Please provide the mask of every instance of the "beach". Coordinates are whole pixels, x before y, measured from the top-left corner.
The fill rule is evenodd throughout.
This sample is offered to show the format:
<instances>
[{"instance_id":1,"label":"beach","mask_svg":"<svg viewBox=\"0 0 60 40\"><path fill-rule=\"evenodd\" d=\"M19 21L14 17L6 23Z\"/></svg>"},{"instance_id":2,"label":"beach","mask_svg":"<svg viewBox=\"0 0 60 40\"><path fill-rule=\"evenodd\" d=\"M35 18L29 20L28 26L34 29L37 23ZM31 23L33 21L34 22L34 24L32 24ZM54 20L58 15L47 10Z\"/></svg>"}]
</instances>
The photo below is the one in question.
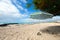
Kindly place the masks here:
<instances>
[{"instance_id":1,"label":"beach","mask_svg":"<svg viewBox=\"0 0 60 40\"><path fill-rule=\"evenodd\" d=\"M39 23L37 24L16 24L4 26L0 26L0 40L60 40L60 23Z\"/></svg>"}]
</instances>

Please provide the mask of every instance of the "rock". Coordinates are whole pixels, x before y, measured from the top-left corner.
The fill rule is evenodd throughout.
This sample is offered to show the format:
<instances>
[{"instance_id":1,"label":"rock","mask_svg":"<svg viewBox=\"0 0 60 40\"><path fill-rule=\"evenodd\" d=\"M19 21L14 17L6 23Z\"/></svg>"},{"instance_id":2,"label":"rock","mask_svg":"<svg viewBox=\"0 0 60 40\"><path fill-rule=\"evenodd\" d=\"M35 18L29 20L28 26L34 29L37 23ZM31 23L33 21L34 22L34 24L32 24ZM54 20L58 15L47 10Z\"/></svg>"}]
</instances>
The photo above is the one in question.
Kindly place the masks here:
<instances>
[{"instance_id":1,"label":"rock","mask_svg":"<svg viewBox=\"0 0 60 40\"><path fill-rule=\"evenodd\" d=\"M41 35L40 31L39 33L38 31L37 35Z\"/></svg>"}]
</instances>

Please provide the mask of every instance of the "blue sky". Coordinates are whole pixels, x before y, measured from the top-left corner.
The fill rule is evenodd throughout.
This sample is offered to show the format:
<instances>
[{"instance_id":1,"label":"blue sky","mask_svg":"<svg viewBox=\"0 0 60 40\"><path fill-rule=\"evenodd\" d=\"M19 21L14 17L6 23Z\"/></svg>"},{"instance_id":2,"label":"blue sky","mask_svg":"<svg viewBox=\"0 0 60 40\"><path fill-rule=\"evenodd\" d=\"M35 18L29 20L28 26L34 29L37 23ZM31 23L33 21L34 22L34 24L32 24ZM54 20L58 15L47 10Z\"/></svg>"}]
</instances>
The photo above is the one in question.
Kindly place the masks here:
<instances>
[{"instance_id":1,"label":"blue sky","mask_svg":"<svg viewBox=\"0 0 60 40\"><path fill-rule=\"evenodd\" d=\"M36 19L32 19L28 18L31 16L29 15L35 12L41 12L38 10L34 10L32 5L30 8L26 8L26 4L29 3L33 2L31 1L33 0L29 0L28 2L25 0L0 0L0 23L4 23L17 22L17 23L21 22L19 23L23 22L27 23L28 22L42 22L55 21L60 20L60 16L56 16L50 19L42 20L36 20L38 19L34 20Z\"/></svg>"},{"instance_id":2,"label":"blue sky","mask_svg":"<svg viewBox=\"0 0 60 40\"><path fill-rule=\"evenodd\" d=\"M21 20L24 20L28 18L29 18L29 17L31 13L35 12L37 10L33 10L32 6L31 8L26 8L27 1L25 0L0 0L0 23L4 23L13 22L22 22L20 21L24 22ZM31 2L30 0L29 2ZM29 20L31 19L27 19Z\"/></svg>"},{"instance_id":3,"label":"blue sky","mask_svg":"<svg viewBox=\"0 0 60 40\"><path fill-rule=\"evenodd\" d=\"M12 0L13 5L15 5L19 11L23 14L30 14L37 11L41 11L39 10L34 10L33 7L35 6L32 6L29 8L26 7L27 3L32 3L32 0L27 0L29 1L23 0L18 0L15 2L19 5L16 5ZM20 6L21 8L17 7ZM22 8L22 10L20 9Z\"/></svg>"}]
</instances>

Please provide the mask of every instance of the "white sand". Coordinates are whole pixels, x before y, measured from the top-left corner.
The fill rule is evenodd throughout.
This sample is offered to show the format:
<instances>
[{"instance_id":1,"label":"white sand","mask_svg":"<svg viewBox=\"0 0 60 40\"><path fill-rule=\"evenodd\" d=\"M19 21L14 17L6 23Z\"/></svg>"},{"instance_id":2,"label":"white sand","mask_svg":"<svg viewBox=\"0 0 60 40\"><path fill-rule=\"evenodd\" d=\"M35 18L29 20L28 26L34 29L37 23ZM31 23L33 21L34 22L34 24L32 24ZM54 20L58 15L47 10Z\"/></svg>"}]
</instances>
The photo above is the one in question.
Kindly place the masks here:
<instances>
[{"instance_id":1,"label":"white sand","mask_svg":"<svg viewBox=\"0 0 60 40\"><path fill-rule=\"evenodd\" d=\"M0 27L0 40L60 40L60 23L41 23L39 24L27 25L29 24L22 25L17 24L19 25L9 25L6 27ZM51 28L48 30L46 29ZM56 29L56 27L57 27L57 28Z\"/></svg>"}]
</instances>

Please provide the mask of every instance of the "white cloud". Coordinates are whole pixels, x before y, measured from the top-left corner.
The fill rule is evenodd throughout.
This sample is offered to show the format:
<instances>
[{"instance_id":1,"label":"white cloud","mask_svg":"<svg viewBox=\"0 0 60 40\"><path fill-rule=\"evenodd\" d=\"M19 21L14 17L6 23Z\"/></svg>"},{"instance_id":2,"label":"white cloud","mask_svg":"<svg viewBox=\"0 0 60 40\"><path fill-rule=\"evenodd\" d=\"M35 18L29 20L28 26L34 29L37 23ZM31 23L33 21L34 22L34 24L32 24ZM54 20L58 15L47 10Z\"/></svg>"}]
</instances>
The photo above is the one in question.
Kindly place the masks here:
<instances>
[{"instance_id":1,"label":"white cloud","mask_svg":"<svg viewBox=\"0 0 60 40\"><path fill-rule=\"evenodd\" d=\"M16 0L12 0L13 3L21 10L25 9L21 6L21 2L20 2Z\"/></svg>"},{"instance_id":2,"label":"white cloud","mask_svg":"<svg viewBox=\"0 0 60 40\"><path fill-rule=\"evenodd\" d=\"M26 17L29 16L25 14L21 14L18 10L11 2L11 0L1 0L0 3L0 23L15 22L21 22L30 23L43 22L53 22L60 21L60 16L56 16L52 18L43 20L30 19L21 19ZM28 13L28 10L23 8L21 5L16 4L16 0L14 0L15 3L18 7L19 8L22 10L25 10L26 13ZM20 0L22 1L26 3L26 0Z\"/></svg>"},{"instance_id":3,"label":"white cloud","mask_svg":"<svg viewBox=\"0 0 60 40\"><path fill-rule=\"evenodd\" d=\"M19 1L18 0L14 0L14 1L13 0L12 1L17 6L17 8L19 8L21 10L25 12L28 13L28 10L26 8L22 7L23 4L25 4L27 2L26 0L19 0ZM22 4L22 3L24 3ZM20 1L21 1L21 2Z\"/></svg>"},{"instance_id":4,"label":"white cloud","mask_svg":"<svg viewBox=\"0 0 60 40\"><path fill-rule=\"evenodd\" d=\"M27 1L25 0L20 0L24 3L27 3Z\"/></svg>"},{"instance_id":5,"label":"white cloud","mask_svg":"<svg viewBox=\"0 0 60 40\"><path fill-rule=\"evenodd\" d=\"M42 23L46 22L44 23L49 22L60 22L60 16L54 16L54 17L47 19L40 20L42 19L38 20L39 19L29 19L31 18L27 19L22 19L21 23L22 22L27 23L32 23L30 24L35 23ZM23 21L24 20L26 21Z\"/></svg>"},{"instance_id":6,"label":"white cloud","mask_svg":"<svg viewBox=\"0 0 60 40\"><path fill-rule=\"evenodd\" d=\"M17 6L20 10L24 10L24 9L21 5L17 5Z\"/></svg>"},{"instance_id":7,"label":"white cloud","mask_svg":"<svg viewBox=\"0 0 60 40\"><path fill-rule=\"evenodd\" d=\"M6 2L5 1L7 0L3 1L3 0L0 2L0 10L6 12L18 12L16 7L12 4L10 2L8 3L9 0Z\"/></svg>"},{"instance_id":8,"label":"white cloud","mask_svg":"<svg viewBox=\"0 0 60 40\"><path fill-rule=\"evenodd\" d=\"M18 10L11 2L11 0L1 0L0 3L0 23L5 22L14 22L19 21L17 19L25 18L27 15L23 14L21 14ZM23 9L23 8L19 6L19 8Z\"/></svg>"},{"instance_id":9,"label":"white cloud","mask_svg":"<svg viewBox=\"0 0 60 40\"><path fill-rule=\"evenodd\" d=\"M55 16L53 17L48 19L42 20L40 21L43 22L56 22L60 21L60 16Z\"/></svg>"}]
</instances>

